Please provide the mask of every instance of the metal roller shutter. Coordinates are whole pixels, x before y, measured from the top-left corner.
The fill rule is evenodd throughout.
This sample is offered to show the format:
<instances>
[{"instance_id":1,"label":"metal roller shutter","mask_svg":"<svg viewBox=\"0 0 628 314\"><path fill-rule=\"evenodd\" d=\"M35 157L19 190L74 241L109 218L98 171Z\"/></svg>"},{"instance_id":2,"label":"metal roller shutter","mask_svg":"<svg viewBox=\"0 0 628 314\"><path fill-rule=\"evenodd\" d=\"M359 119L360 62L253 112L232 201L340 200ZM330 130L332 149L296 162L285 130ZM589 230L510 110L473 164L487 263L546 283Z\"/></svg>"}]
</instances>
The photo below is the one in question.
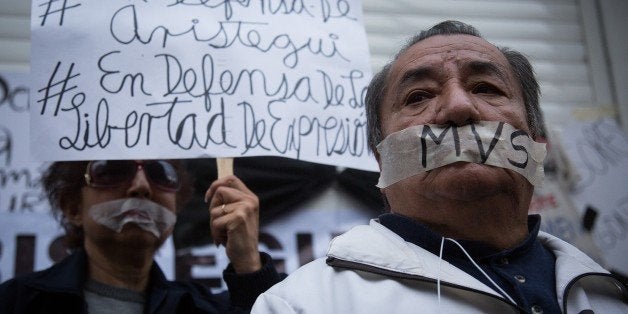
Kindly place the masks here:
<instances>
[{"instance_id":1,"label":"metal roller shutter","mask_svg":"<svg viewBox=\"0 0 628 314\"><path fill-rule=\"evenodd\" d=\"M476 26L489 41L518 50L527 55L535 67L542 89L541 104L548 121L560 125L569 117L565 114L571 109L586 108L600 104L607 105L607 91L600 91L605 84L599 82L600 73L592 73L590 55L585 42L580 3L576 0L526 0L439 0L435 1L403 0L363 0L365 23L371 54L371 61L374 72L388 60L407 37L440 21L447 19L458 19ZM30 49L30 1L18 0L2 0L0 6L0 70L28 70Z\"/></svg>"},{"instance_id":2,"label":"metal roller shutter","mask_svg":"<svg viewBox=\"0 0 628 314\"><path fill-rule=\"evenodd\" d=\"M525 1L481 0L450 0L426 1L398 0L394 1L364 0L363 4L366 29L370 46L373 70L377 70L390 59L399 46L403 44L405 39L420 30L425 29L441 21L448 19L457 19L475 26L487 40L496 44L518 50L530 58L540 82L542 92L541 105L548 121L555 124L562 124L570 116L566 114L571 109L592 107L598 103L593 88L589 56L584 38L583 26L579 2L572 0L556 0L552 1L532 0Z\"/></svg>"}]
</instances>

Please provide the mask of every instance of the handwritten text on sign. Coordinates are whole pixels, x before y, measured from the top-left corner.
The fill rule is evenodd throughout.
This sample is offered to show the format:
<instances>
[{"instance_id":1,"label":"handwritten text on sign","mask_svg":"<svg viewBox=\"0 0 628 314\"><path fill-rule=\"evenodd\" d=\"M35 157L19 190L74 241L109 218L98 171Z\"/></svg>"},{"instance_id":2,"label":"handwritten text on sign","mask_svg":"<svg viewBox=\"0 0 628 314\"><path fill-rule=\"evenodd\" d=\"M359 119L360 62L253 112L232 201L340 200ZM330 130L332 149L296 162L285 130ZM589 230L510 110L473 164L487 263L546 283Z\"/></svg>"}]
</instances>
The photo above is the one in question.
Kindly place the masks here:
<instances>
[{"instance_id":1,"label":"handwritten text on sign","mask_svg":"<svg viewBox=\"0 0 628 314\"><path fill-rule=\"evenodd\" d=\"M607 118L597 120L585 121L574 121L563 128L562 144L573 166L580 178L571 191L571 195L578 210L582 213L589 207L597 211L599 215L593 227L593 236L596 243L603 252L608 268L616 270L624 274L628 274L628 218L628 192L626 188L628 181L628 139L615 120Z\"/></svg>"},{"instance_id":2,"label":"handwritten text on sign","mask_svg":"<svg viewBox=\"0 0 628 314\"><path fill-rule=\"evenodd\" d=\"M42 162L30 162L28 146L29 136L29 107L28 74L24 73L2 72L0 76L0 214L5 212L15 214L45 212L48 208L48 203L40 186L39 177L46 165Z\"/></svg>"},{"instance_id":3,"label":"handwritten text on sign","mask_svg":"<svg viewBox=\"0 0 628 314\"><path fill-rule=\"evenodd\" d=\"M346 0L256 1L159 0L141 1L60 1L34 0L32 10L32 68L34 80L31 88L34 156L54 160L118 158L186 158L204 155L232 156L277 155L310 161L375 170L376 165L366 146L366 118L363 112L365 88L371 76L366 36L362 24L361 2Z\"/></svg>"}]
</instances>

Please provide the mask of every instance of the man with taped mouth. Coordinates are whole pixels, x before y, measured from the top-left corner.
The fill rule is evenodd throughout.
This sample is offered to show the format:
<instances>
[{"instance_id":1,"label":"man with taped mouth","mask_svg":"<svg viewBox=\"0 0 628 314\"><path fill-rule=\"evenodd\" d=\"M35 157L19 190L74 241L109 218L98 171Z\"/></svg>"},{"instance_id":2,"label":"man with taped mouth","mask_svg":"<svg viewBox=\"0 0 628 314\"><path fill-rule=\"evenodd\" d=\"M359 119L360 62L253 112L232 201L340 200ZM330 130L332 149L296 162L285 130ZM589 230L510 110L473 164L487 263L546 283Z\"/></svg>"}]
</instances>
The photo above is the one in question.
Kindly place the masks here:
<instances>
[{"instance_id":1,"label":"man with taped mouth","mask_svg":"<svg viewBox=\"0 0 628 314\"><path fill-rule=\"evenodd\" d=\"M400 51L371 81L366 98L370 146L374 152L381 169L379 184L389 211L364 226L358 226L332 240L326 257L305 265L259 297L253 308L252 313L591 313L628 313L628 292L624 285L591 259L570 244L539 230L540 215L527 216L534 186L542 182L542 164L545 153L543 138L543 121L539 105L539 88L529 61L517 51L496 47L482 38L474 27L457 21L444 21L414 37Z\"/></svg>"},{"instance_id":2,"label":"man with taped mouth","mask_svg":"<svg viewBox=\"0 0 628 314\"><path fill-rule=\"evenodd\" d=\"M258 295L280 280L269 255L258 251L259 200L235 175L215 180L206 192L206 200L210 200L211 235L216 243L224 245L231 262L223 274L230 292L213 294L209 287L197 283L167 280L160 268L153 260L157 251L171 234L176 220L177 209L182 207L190 195L192 186L181 162L164 160L98 160L96 161L53 162L41 180L55 214L66 231L65 240L73 253L48 269L10 279L0 286L0 313L247 313Z\"/></svg>"}]
</instances>

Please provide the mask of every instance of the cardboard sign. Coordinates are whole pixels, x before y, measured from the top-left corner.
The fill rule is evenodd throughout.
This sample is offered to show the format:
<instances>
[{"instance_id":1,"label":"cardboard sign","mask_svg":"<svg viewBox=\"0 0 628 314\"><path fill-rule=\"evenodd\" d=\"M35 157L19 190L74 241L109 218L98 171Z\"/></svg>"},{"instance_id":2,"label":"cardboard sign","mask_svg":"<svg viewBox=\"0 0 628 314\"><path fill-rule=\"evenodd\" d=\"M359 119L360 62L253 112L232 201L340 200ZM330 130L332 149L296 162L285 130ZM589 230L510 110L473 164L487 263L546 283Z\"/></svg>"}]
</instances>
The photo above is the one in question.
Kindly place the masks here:
<instances>
[{"instance_id":1,"label":"cardboard sign","mask_svg":"<svg viewBox=\"0 0 628 314\"><path fill-rule=\"evenodd\" d=\"M364 107L365 88L371 77L368 47L362 21L361 1L343 0L252 1L153 0L147 1L60 1L33 0L31 21L32 37L32 150L34 158L51 160L175 158L256 156L260 155L281 156L321 163L371 170L378 169L373 156L368 153Z\"/></svg>"}]
</instances>

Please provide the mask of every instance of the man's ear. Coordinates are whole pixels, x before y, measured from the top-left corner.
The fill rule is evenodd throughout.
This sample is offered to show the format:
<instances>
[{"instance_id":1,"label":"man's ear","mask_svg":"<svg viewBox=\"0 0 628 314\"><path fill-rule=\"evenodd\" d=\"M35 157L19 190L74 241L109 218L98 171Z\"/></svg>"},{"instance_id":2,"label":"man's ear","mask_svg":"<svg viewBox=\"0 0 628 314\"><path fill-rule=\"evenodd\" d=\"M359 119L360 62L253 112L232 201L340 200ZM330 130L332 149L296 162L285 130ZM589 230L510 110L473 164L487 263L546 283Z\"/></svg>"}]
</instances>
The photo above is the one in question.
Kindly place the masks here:
<instances>
[{"instance_id":1,"label":"man's ear","mask_svg":"<svg viewBox=\"0 0 628 314\"><path fill-rule=\"evenodd\" d=\"M378 153L377 149L376 149L372 150L372 151L378 164L380 170L381 172L381 160L379 152Z\"/></svg>"},{"instance_id":2,"label":"man's ear","mask_svg":"<svg viewBox=\"0 0 628 314\"><path fill-rule=\"evenodd\" d=\"M378 164L380 171L380 173L382 168L381 161L381 157L378 151L376 149L372 151ZM383 198L385 199L385 188L380 188L380 193L381 193Z\"/></svg>"},{"instance_id":3,"label":"man's ear","mask_svg":"<svg viewBox=\"0 0 628 314\"><path fill-rule=\"evenodd\" d=\"M386 194L386 188L379 188L384 205L384 209L386 212L390 212L391 210ZM377 149L374 149L373 152L374 155L378 164L380 170L381 172L382 166L381 161L381 157Z\"/></svg>"},{"instance_id":4,"label":"man's ear","mask_svg":"<svg viewBox=\"0 0 628 314\"><path fill-rule=\"evenodd\" d=\"M542 136L543 135L537 135L532 137L533 141L540 143L544 143L548 144L549 142L547 138Z\"/></svg>"}]
</instances>

